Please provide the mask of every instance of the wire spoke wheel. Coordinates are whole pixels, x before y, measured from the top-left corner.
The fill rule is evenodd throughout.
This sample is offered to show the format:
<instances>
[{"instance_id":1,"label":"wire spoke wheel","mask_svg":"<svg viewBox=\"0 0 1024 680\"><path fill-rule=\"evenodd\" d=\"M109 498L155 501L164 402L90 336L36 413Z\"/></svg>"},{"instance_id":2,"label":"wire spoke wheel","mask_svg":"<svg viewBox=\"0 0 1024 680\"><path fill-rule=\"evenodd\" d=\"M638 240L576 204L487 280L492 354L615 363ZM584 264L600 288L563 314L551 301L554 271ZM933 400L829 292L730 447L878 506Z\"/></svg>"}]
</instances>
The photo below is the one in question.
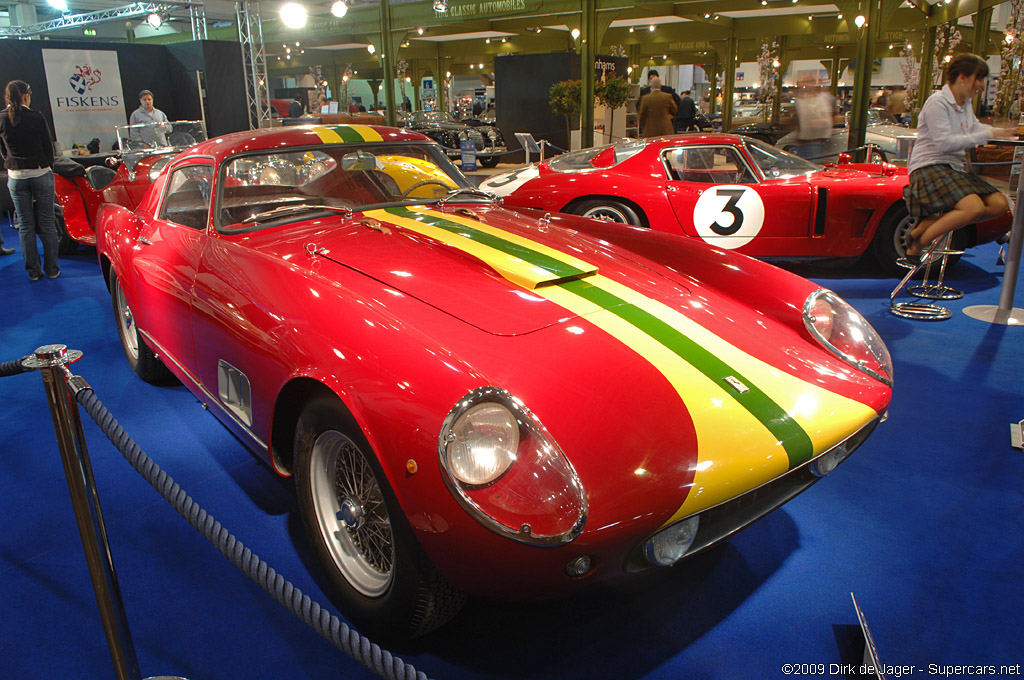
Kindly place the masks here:
<instances>
[{"instance_id":1,"label":"wire spoke wheel","mask_svg":"<svg viewBox=\"0 0 1024 680\"><path fill-rule=\"evenodd\" d=\"M352 587L366 597L379 597L387 591L393 578L395 549L393 529L383 494L370 465L355 443L337 430L327 430L315 439L310 460L310 476L312 499L322 538L337 568Z\"/></svg>"}]
</instances>

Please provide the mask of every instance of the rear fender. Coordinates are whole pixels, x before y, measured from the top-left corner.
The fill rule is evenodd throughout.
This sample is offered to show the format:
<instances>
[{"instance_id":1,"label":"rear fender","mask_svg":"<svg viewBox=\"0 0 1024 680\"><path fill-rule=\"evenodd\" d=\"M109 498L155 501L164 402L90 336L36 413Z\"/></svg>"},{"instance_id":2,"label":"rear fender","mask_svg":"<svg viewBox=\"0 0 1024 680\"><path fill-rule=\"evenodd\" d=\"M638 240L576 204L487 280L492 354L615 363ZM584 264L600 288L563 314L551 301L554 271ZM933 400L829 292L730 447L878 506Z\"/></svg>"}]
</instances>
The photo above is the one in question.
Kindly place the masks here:
<instances>
[{"instance_id":1,"label":"rear fender","mask_svg":"<svg viewBox=\"0 0 1024 680\"><path fill-rule=\"evenodd\" d=\"M55 173L54 178L56 198L62 209L64 214L66 232L70 238L80 243L95 244L95 233L89 217L89 213L83 191L93 191L88 186L83 178L68 178Z\"/></svg>"}]
</instances>

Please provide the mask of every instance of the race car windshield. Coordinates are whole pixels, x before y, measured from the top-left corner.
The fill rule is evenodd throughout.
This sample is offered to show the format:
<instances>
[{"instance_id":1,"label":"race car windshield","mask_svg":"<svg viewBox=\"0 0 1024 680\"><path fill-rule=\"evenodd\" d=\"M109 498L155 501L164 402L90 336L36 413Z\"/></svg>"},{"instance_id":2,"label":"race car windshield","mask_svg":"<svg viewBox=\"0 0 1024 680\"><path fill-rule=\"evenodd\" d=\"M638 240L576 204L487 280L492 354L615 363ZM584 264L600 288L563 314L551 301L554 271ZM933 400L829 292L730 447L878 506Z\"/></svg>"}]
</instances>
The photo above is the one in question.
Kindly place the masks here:
<instances>
[{"instance_id":1,"label":"race car windshield","mask_svg":"<svg viewBox=\"0 0 1024 680\"><path fill-rule=\"evenodd\" d=\"M823 166L811 162L756 140L748 139L745 141L751 158L766 179L775 179L801 176L823 170Z\"/></svg>"},{"instance_id":2,"label":"race car windshield","mask_svg":"<svg viewBox=\"0 0 1024 680\"><path fill-rule=\"evenodd\" d=\"M115 126L118 144L122 159L129 170L134 170L135 165L143 158L158 154L174 154L207 139L204 121L169 121L168 122L137 124Z\"/></svg>"},{"instance_id":3,"label":"race car windshield","mask_svg":"<svg viewBox=\"0 0 1024 680\"><path fill-rule=\"evenodd\" d=\"M341 144L303 149L271 150L235 157L225 162L219 183L218 226L225 230L251 229L291 221L310 219L317 213L324 214L354 212L387 205L433 204L448 199L453 192L472 188L471 184L434 144L379 144L361 145ZM489 196L470 195L458 200L490 200Z\"/></svg>"},{"instance_id":4,"label":"race car windshield","mask_svg":"<svg viewBox=\"0 0 1024 680\"><path fill-rule=\"evenodd\" d=\"M626 139L611 145L586 149L565 153L556 157L549 162L549 167L553 170L561 172L572 172L611 167L620 163L635 155L645 148L645 144L642 140Z\"/></svg>"}]
</instances>

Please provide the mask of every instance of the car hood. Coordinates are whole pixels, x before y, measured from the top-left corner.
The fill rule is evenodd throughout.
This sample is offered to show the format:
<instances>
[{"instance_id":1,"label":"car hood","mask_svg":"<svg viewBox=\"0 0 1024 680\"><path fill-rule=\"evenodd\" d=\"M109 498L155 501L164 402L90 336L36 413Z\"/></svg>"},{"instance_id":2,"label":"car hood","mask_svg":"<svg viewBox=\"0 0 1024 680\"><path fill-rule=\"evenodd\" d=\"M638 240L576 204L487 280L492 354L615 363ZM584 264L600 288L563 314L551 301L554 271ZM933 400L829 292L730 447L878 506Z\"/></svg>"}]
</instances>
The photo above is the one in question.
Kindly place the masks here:
<instances>
[{"instance_id":1,"label":"car hood","mask_svg":"<svg viewBox=\"0 0 1024 680\"><path fill-rule=\"evenodd\" d=\"M580 316L532 292L540 287L599 276L630 282L653 299L667 300L689 296L688 288L665 271L655 275L649 267L637 263L622 249L573 230L498 208L475 204L471 207L440 210L416 206L365 211L344 228L327 230L317 235L316 248L330 261L376 279L390 289L415 298L484 331L499 335L520 335Z\"/></svg>"},{"instance_id":2,"label":"car hood","mask_svg":"<svg viewBox=\"0 0 1024 680\"><path fill-rule=\"evenodd\" d=\"M917 134L917 130L897 125L887 124L871 125L867 128L870 133L883 136L896 138L903 137L911 137L916 138Z\"/></svg>"}]
</instances>

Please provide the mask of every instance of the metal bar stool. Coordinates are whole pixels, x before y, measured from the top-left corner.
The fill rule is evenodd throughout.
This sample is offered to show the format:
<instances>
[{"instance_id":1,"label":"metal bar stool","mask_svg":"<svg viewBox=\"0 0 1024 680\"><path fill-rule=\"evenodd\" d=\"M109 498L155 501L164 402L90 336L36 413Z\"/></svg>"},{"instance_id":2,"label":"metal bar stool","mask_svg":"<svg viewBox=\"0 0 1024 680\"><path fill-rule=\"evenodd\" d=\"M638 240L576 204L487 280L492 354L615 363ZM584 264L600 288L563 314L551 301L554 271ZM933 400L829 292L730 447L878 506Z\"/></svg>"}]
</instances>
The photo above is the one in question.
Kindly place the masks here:
<instances>
[{"instance_id":1,"label":"metal bar stool","mask_svg":"<svg viewBox=\"0 0 1024 680\"><path fill-rule=\"evenodd\" d=\"M961 290L945 285L943 281L949 255L963 253L963 251L951 250L952 231L940 239L936 239L922 255L918 263L900 263L910 269L890 295L890 311L899 316L919 320L945 320L951 317L951 313L948 309L935 304L910 301L895 302L895 298L923 266L925 270L922 283L907 287L907 294L920 298L935 300L950 300L962 298L964 294ZM936 262L940 262L939 273L936 283L929 283L931 269Z\"/></svg>"}]
</instances>

